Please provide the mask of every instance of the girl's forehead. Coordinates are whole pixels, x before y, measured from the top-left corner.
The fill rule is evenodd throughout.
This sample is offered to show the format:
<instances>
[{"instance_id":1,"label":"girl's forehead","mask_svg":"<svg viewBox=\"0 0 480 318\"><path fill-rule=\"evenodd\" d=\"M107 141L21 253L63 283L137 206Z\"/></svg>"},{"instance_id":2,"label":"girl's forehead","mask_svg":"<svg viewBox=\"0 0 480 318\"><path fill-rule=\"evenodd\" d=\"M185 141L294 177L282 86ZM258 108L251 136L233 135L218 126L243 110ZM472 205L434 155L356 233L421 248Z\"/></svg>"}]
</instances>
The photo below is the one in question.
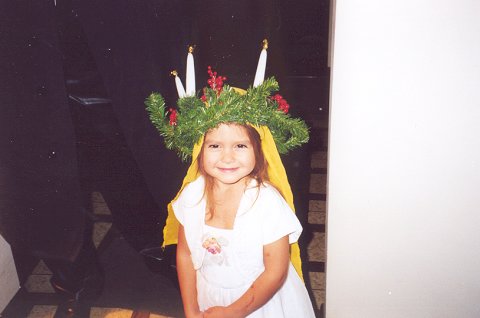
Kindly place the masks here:
<instances>
[{"instance_id":1,"label":"girl's forehead","mask_svg":"<svg viewBox=\"0 0 480 318\"><path fill-rule=\"evenodd\" d=\"M221 124L217 127L208 131L205 136L206 139L215 138L215 139L220 138L224 139L225 138L236 138L249 139L249 136L245 127L241 125L231 123L233 124Z\"/></svg>"}]
</instances>

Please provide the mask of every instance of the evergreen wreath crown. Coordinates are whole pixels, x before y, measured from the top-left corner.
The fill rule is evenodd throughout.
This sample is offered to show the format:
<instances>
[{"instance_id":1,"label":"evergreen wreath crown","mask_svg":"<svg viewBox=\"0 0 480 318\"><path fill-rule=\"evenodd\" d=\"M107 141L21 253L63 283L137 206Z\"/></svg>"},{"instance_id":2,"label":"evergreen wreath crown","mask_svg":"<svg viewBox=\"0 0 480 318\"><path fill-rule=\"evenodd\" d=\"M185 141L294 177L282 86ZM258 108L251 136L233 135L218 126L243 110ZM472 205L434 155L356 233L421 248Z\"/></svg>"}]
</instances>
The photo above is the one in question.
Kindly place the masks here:
<instances>
[{"instance_id":1,"label":"evergreen wreath crown","mask_svg":"<svg viewBox=\"0 0 480 318\"><path fill-rule=\"evenodd\" d=\"M177 102L177 110L170 108L166 111L164 98L158 93L152 93L145 101L150 119L164 139L167 148L176 151L183 161L188 160L192 154L193 147L208 130L215 128L222 123L233 123L266 126L270 129L279 153L283 154L296 147L307 142L309 138L308 127L302 119L291 117L288 113L289 105L281 95L272 93L279 91L279 85L273 76L263 81L265 71L267 43L265 39L261 54L254 84L245 91L225 84L226 77L217 75L209 65L208 70L210 78L208 82L209 86L203 89L203 94L199 99L195 94L192 48L190 46L187 58L187 90L185 91L176 71L172 71L176 81L179 98Z\"/></svg>"}]
</instances>

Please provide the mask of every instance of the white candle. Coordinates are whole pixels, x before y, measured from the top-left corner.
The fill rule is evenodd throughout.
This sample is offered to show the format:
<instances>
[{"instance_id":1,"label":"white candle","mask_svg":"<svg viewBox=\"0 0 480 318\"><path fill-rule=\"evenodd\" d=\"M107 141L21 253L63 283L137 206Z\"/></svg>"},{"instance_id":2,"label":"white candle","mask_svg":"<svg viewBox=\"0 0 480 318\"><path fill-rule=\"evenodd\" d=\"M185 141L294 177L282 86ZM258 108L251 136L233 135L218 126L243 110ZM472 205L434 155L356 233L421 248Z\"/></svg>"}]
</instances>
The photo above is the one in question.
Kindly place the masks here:
<instances>
[{"instance_id":1,"label":"white candle","mask_svg":"<svg viewBox=\"0 0 480 318\"><path fill-rule=\"evenodd\" d=\"M266 67L267 55L268 42L265 38L263 41L263 46L259 59L258 63L255 77L253 87L256 87L262 84L264 80Z\"/></svg>"},{"instance_id":2,"label":"white candle","mask_svg":"<svg viewBox=\"0 0 480 318\"><path fill-rule=\"evenodd\" d=\"M176 70L174 70L170 73L175 77L175 82L177 91L179 98L182 98L186 96L185 90Z\"/></svg>"},{"instance_id":3,"label":"white candle","mask_svg":"<svg viewBox=\"0 0 480 318\"><path fill-rule=\"evenodd\" d=\"M186 81L186 96L194 96L196 88L195 87L195 71L194 67L193 50L193 46L189 46L189 51L187 55L187 60Z\"/></svg>"}]
</instances>

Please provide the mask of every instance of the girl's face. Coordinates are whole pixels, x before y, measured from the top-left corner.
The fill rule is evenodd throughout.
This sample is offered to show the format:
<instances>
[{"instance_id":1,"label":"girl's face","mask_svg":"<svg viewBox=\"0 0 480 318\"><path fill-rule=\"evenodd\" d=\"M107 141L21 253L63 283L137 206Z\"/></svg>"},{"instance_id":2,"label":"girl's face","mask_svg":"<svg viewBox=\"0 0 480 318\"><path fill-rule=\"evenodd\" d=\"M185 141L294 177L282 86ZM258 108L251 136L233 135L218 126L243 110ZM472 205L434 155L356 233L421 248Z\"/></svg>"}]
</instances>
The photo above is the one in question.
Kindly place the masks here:
<instances>
[{"instance_id":1,"label":"girl's face","mask_svg":"<svg viewBox=\"0 0 480 318\"><path fill-rule=\"evenodd\" d=\"M220 124L217 128L210 130L205 136L203 154L203 165L204 171L214 179L217 185L223 184L228 185L236 184L241 181L245 181L253 170L255 166L255 156L252 144L246 130L243 126L235 124Z\"/></svg>"}]
</instances>

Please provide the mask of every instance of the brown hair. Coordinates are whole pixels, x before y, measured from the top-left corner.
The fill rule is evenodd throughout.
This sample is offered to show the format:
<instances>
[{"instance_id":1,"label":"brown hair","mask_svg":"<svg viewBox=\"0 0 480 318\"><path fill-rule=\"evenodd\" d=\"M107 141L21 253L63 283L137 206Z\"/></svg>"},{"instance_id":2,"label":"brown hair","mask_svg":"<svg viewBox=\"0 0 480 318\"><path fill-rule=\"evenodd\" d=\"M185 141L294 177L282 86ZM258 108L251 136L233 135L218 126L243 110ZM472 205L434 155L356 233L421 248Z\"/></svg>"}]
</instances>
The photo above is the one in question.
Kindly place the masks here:
<instances>
[{"instance_id":1,"label":"brown hair","mask_svg":"<svg viewBox=\"0 0 480 318\"><path fill-rule=\"evenodd\" d=\"M249 176L257 181L257 187L261 186L263 182L269 181L267 169L268 169L268 164L266 160L262 149L261 138L257 130L253 127L249 125L245 125L234 123L225 123L229 125L236 125L244 128L252 145L255 159L255 164L253 169ZM198 170L205 180L204 198L206 198L207 204L207 215L210 215L210 219L214 215L213 192L214 182L213 178L205 172L203 165L203 156L205 144L204 143L197 158Z\"/></svg>"}]
</instances>

